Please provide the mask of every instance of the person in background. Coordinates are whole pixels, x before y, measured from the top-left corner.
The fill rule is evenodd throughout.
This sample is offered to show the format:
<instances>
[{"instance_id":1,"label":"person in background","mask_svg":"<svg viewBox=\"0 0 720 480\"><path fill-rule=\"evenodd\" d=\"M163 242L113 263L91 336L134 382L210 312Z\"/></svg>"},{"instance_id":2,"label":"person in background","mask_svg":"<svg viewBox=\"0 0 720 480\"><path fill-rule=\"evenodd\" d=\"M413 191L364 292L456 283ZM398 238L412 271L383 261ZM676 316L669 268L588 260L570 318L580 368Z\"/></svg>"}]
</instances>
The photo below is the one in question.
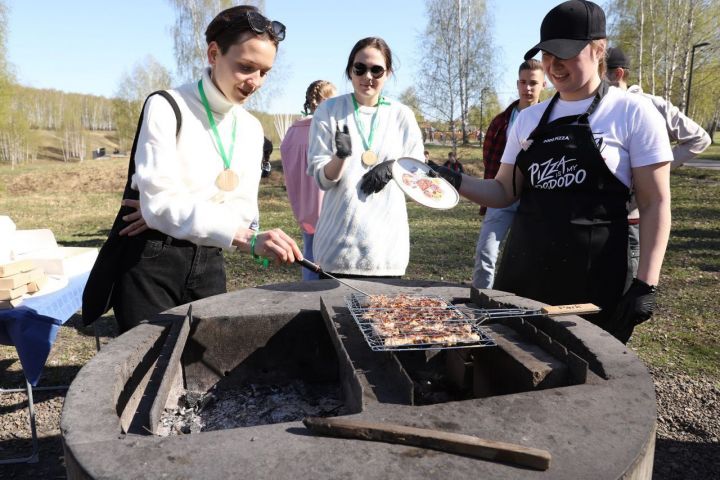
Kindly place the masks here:
<instances>
[{"instance_id":1,"label":"person in background","mask_svg":"<svg viewBox=\"0 0 720 480\"><path fill-rule=\"evenodd\" d=\"M508 132L521 110L538 103L542 91L546 86L545 76L541 62L534 59L529 59L520 64L516 83L519 99L513 102L492 120L487 130L483 145L484 179L493 179L497 174L505 147ZM518 206L517 201L506 208L489 208L482 206L479 213L484 216L476 246L475 259L472 281L473 288L488 289L493 287L496 263L501 245L511 225Z\"/></svg>"},{"instance_id":2,"label":"person in background","mask_svg":"<svg viewBox=\"0 0 720 480\"><path fill-rule=\"evenodd\" d=\"M428 150L424 150L424 154L425 162L428 163L426 162L430 161L430 152Z\"/></svg>"},{"instance_id":3,"label":"person in background","mask_svg":"<svg viewBox=\"0 0 720 480\"><path fill-rule=\"evenodd\" d=\"M266 178L270 176L271 171L272 167L270 162L270 158L272 154L273 150L273 146L271 140L264 136L263 153L263 157L261 165L261 171L262 169L261 177Z\"/></svg>"},{"instance_id":4,"label":"person in background","mask_svg":"<svg viewBox=\"0 0 720 480\"><path fill-rule=\"evenodd\" d=\"M675 144L672 150L673 158L671 165L671 170L678 168L704 151L711 143L711 139L707 132L670 102L661 97L644 93L639 85L628 86L627 80L629 75L630 65L629 59L619 47L608 48L606 78L610 84L633 94L639 94L651 101L653 105L663 117L669 138ZM637 274L639 251L640 219L637 205L633 196L628 220L629 226L629 248L628 252L629 272L633 277Z\"/></svg>"},{"instance_id":5,"label":"person in background","mask_svg":"<svg viewBox=\"0 0 720 480\"><path fill-rule=\"evenodd\" d=\"M448 160L444 164L444 166L455 171L460 173L464 173L464 169L462 165L457 158L456 154L450 150L448 153Z\"/></svg>"},{"instance_id":6,"label":"person in background","mask_svg":"<svg viewBox=\"0 0 720 480\"><path fill-rule=\"evenodd\" d=\"M258 218L258 192L263 151L263 131L260 122L242 107L242 103L262 86L274 62L279 43L285 36L285 26L279 22L268 20L253 6L238 6L222 11L209 24L205 33L209 66L199 80L169 91L180 108L182 127L176 138L177 119L168 101L160 96L151 96L147 102L138 138L135 158L136 172L132 179L133 188L139 190L139 201L123 200L123 204L140 209L124 218L129 224L120 234L128 236L128 247L125 252L127 269L116 282L112 295L112 305L122 333L166 309L226 291L226 278L222 250L235 249L252 254L255 259L291 263L303 257L294 240L278 228L258 233L250 227Z\"/></svg>"},{"instance_id":7,"label":"person in background","mask_svg":"<svg viewBox=\"0 0 720 480\"><path fill-rule=\"evenodd\" d=\"M307 175L309 136L313 113L323 101L336 95L336 88L331 82L323 80L316 80L309 85L306 92L303 113L304 117L293 123L286 133L280 147L285 183L289 200L295 217L303 233L303 257L314 262L314 257L312 252L314 235L323 199L323 193L318 187L314 179ZM318 279L318 274L307 269L302 269L302 280L313 280Z\"/></svg>"},{"instance_id":8,"label":"person in background","mask_svg":"<svg viewBox=\"0 0 720 480\"><path fill-rule=\"evenodd\" d=\"M395 100L384 97L382 91L386 81L393 73L392 53L386 42L379 37L368 37L357 42L350 52L345 70L354 92L326 100L317 109L312 120L308 158L308 174L314 178L325 195L315 235L313 252L316 262L326 271L338 277L398 277L404 275L409 259L409 226L404 192L392 180L391 168L396 158L409 157L422 161L424 149L420 129L411 109Z\"/></svg>"},{"instance_id":9,"label":"person in background","mask_svg":"<svg viewBox=\"0 0 720 480\"><path fill-rule=\"evenodd\" d=\"M639 85L628 86L628 81L630 66L629 59L619 47L608 47L606 80L612 85L634 94L640 94L651 101L653 105L664 118L667 132L671 142L675 143L673 150L673 160L671 164L671 170L678 168L707 149L711 143L711 139L708 133L699 125L680 111L680 109L667 100L661 97L645 93Z\"/></svg>"},{"instance_id":10,"label":"person in background","mask_svg":"<svg viewBox=\"0 0 720 480\"><path fill-rule=\"evenodd\" d=\"M669 174L672 152L662 120L647 100L610 86L602 80L606 49L605 14L597 4L587 1L571 0L554 7L543 19L539 43L525 54L528 60L541 50L545 73L558 92L552 99L521 111L510 130L498 173L494 179L477 179L439 167L438 173L453 183L462 195L481 204L496 208L507 207L519 198L520 202L505 246L495 282L495 288L553 305L583 303L597 304L603 311L586 318L626 343L636 326L653 316L656 290L669 236L671 219ZM637 275L628 286L626 282L628 237L627 210L631 185L635 190L641 217L640 234L641 248Z\"/></svg>"}]
</instances>

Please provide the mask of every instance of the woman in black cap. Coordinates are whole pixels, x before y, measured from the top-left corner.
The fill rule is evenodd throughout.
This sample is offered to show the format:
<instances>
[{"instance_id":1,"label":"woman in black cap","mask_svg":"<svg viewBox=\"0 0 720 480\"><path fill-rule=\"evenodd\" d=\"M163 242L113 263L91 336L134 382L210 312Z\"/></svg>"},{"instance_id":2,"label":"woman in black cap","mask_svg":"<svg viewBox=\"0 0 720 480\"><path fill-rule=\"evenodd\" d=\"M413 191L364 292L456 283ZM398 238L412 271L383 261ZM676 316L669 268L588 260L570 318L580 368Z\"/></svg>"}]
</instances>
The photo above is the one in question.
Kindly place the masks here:
<instances>
[{"instance_id":1,"label":"woman in black cap","mask_svg":"<svg viewBox=\"0 0 720 480\"><path fill-rule=\"evenodd\" d=\"M651 317L655 302L655 291L670 231L670 199L669 174L672 152L660 118L649 104L601 81L606 49L605 16L601 8L592 2L573 0L558 5L547 14L541 25L541 41L524 56L528 60L541 50L544 70L558 92L551 100L523 109L510 131L496 180L481 180L440 169L441 175L452 180L463 196L491 207L506 207L519 197L520 203L498 272L494 287L551 304L594 303L602 308L601 313L588 318L624 342L628 341L634 326ZM641 254L637 278L627 278L627 203L632 187L635 191L644 222L641 231Z\"/></svg>"}]
</instances>

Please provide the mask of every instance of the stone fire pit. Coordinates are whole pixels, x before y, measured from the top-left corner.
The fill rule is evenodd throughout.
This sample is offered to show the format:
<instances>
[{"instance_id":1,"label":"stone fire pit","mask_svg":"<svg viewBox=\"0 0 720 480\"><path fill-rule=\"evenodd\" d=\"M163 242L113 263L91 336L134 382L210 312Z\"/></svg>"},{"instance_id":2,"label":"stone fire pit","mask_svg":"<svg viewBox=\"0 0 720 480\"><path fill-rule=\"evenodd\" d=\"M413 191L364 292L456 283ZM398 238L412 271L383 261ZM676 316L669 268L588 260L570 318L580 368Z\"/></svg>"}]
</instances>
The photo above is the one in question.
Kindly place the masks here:
<instances>
[{"instance_id":1,"label":"stone fire pit","mask_svg":"<svg viewBox=\"0 0 720 480\"><path fill-rule=\"evenodd\" d=\"M371 352L348 311L344 297L352 291L332 280L314 282L279 284L241 290L192 303L192 322L186 317L188 306L177 307L122 335L96 355L77 375L66 397L61 424L68 478L201 478L206 479L247 478L291 479L312 478L516 478L520 479L651 478L656 416L653 381L645 367L632 352L605 332L576 316L512 319L487 326L499 346L438 352ZM290 381L337 385L345 402L340 414L355 419L442 430L547 450L553 457L548 471L538 471L425 449L384 443L316 436L307 431L300 420L174 436L155 436L163 409L176 406L182 388L197 391L254 383ZM478 291L452 284L412 281L350 282L371 294L433 294L470 306L539 308L542 304L499 291ZM422 389L431 382L422 376L427 371L436 372L455 386L435 396Z\"/></svg>"}]
</instances>

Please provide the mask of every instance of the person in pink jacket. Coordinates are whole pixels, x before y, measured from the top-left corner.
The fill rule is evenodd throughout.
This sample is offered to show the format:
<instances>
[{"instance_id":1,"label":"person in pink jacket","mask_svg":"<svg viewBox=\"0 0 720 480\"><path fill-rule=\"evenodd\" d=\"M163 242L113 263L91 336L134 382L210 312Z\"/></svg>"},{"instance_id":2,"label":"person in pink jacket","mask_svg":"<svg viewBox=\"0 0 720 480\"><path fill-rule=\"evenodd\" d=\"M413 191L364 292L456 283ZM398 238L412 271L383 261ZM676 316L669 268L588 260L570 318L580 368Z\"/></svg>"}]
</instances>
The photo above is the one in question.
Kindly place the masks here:
<instances>
[{"instance_id":1,"label":"person in pink jacket","mask_svg":"<svg viewBox=\"0 0 720 480\"><path fill-rule=\"evenodd\" d=\"M293 123L286 133L280 147L285 184L294 215L303 233L303 244L304 258L313 261L313 239L323 197L323 193L318 187L314 179L306 174L307 164L308 139L313 114L318 106L322 101L336 95L336 88L332 83L322 80L318 80L311 83L306 92L306 98L303 112L305 116ZM313 280L318 278L318 274L306 269L302 269L303 280Z\"/></svg>"}]
</instances>

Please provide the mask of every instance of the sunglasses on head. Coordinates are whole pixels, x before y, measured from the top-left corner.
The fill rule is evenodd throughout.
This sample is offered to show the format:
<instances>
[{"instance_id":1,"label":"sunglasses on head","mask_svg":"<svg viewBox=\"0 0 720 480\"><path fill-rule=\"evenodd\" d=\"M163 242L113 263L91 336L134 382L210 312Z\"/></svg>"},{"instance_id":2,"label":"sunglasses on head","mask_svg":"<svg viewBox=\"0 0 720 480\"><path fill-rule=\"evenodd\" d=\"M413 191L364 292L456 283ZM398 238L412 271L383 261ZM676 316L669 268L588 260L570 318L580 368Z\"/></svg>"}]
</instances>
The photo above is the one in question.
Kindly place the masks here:
<instances>
[{"instance_id":1,"label":"sunglasses on head","mask_svg":"<svg viewBox=\"0 0 720 480\"><path fill-rule=\"evenodd\" d=\"M375 65L371 67L369 67L365 64L360 62L353 63L352 69L353 73L357 76L363 76L367 73L368 68L371 74L372 78L377 79L381 78L386 72L385 68L379 65Z\"/></svg>"},{"instance_id":2,"label":"sunglasses on head","mask_svg":"<svg viewBox=\"0 0 720 480\"><path fill-rule=\"evenodd\" d=\"M255 11L249 11L245 14L250 27L254 32L259 34L268 33L278 41L282 41L285 39L286 29L285 25L278 21L271 21L260 13Z\"/></svg>"}]
</instances>

